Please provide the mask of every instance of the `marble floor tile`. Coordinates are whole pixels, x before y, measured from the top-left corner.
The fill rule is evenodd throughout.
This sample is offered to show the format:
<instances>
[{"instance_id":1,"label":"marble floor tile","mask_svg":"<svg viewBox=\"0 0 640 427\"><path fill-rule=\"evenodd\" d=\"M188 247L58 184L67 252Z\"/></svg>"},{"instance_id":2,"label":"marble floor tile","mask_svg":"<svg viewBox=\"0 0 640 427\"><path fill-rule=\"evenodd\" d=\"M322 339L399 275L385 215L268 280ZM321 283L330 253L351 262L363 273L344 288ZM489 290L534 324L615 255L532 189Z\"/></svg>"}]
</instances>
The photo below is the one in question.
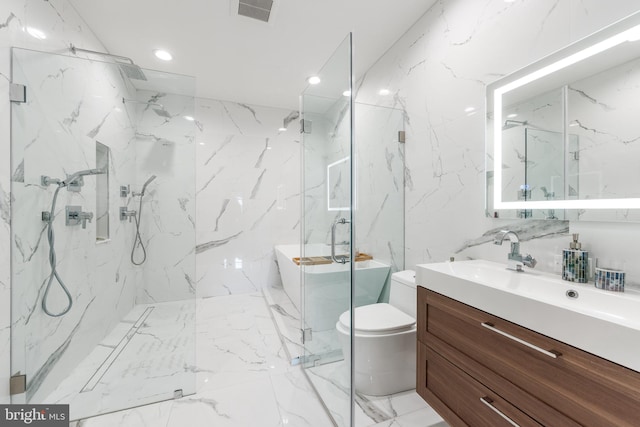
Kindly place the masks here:
<instances>
[{"instance_id":1,"label":"marble floor tile","mask_svg":"<svg viewBox=\"0 0 640 427\"><path fill-rule=\"evenodd\" d=\"M186 425L193 426L293 426L329 427L333 424L300 367L292 365L271 315L264 297L260 292L246 295L209 298L197 301L197 324L195 372L198 392L194 395L86 419L73 423L71 427L134 426L182 427Z\"/></svg>"},{"instance_id":2,"label":"marble floor tile","mask_svg":"<svg viewBox=\"0 0 640 427\"><path fill-rule=\"evenodd\" d=\"M121 411L75 421L70 423L70 427L166 427L168 423L173 403L172 401L166 401Z\"/></svg>"},{"instance_id":3,"label":"marble floor tile","mask_svg":"<svg viewBox=\"0 0 640 427\"><path fill-rule=\"evenodd\" d=\"M174 401L172 407L167 427L206 427L210 426L223 427L259 426L270 427L277 427L282 425L275 394L269 377L252 382L224 388L202 391L193 396L184 398Z\"/></svg>"},{"instance_id":4,"label":"marble floor tile","mask_svg":"<svg viewBox=\"0 0 640 427\"><path fill-rule=\"evenodd\" d=\"M435 411L413 390L386 396L370 396L356 393L355 416L355 427L365 427L373 425L390 426L400 425L391 423L396 420L402 420L406 426L413 426L415 419L410 417L404 420L404 417L416 412L435 414L434 423L442 421ZM345 418L349 410L349 379L348 370L343 361L339 361L307 369L308 376L335 420L339 426L348 426L348 422ZM424 424L414 424L419 427Z\"/></svg>"},{"instance_id":5,"label":"marble floor tile","mask_svg":"<svg viewBox=\"0 0 640 427\"><path fill-rule=\"evenodd\" d=\"M300 313L296 307L289 298L282 287L270 287L263 290L265 297L275 323L280 333L290 360L297 361L300 357L304 355L304 347L301 341L301 324Z\"/></svg>"},{"instance_id":6,"label":"marble floor tile","mask_svg":"<svg viewBox=\"0 0 640 427\"><path fill-rule=\"evenodd\" d=\"M290 313L282 294L271 297L261 293L215 297L198 300L196 314L196 359L191 371L196 373L198 391L193 395L85 419L72 423L70 427L184 427L214 426L309 427L349 426L348 371L343 362L335 362L303 370L302 366L291 363L290 348L286 348L284 335L280 329L285 323L276 321L276 312ZM356 395L355 427L446 427L441 418L413 391L382 397ZM160 326L163 321L151 319L149 325ZM170 331L177 329L165 323L164 328ZM142 336L152 340L155 333ZM318 399L318 393L323 398L324 403Z\"/></svg>"},{"instance_id":7,"label":"marble floor tile","mask_svg":"<svg viewBox=\"0 0 640 427\"><path fill-rule=\"evenodd\" d=\"M302 427L319 427L332 426L333 424L326 410L320 403L316 394L300 366L284 374L278 374L271 377L272 384L274 389L283 425Z\"/></svg>"},{"instance_id":8,"label":"marble floor tile","mask_svg":"<svg viewBox=\"0 0 640 427\"><path fill-rule=\"evenodd\" d=\"M77 419L173 398L174 391L179 389L186 395L195 393L196 387L193 369L195 365L195 301L177 301L173 302L139 305L133 308L113 330L46 399L47 402L70 404L71 419Z\"/></svg>"},{"instance_id":9,"label":"marble floor tile","mask_svg":"<svg viewBox=\"0 0 640 427\"><path fill-rule=\"evenodd\" d=\"M430 407L427 407L380 423L374 424L368 427L449 427L447 423L443 421L441 417Z\"/></svg>"}]
</instances>

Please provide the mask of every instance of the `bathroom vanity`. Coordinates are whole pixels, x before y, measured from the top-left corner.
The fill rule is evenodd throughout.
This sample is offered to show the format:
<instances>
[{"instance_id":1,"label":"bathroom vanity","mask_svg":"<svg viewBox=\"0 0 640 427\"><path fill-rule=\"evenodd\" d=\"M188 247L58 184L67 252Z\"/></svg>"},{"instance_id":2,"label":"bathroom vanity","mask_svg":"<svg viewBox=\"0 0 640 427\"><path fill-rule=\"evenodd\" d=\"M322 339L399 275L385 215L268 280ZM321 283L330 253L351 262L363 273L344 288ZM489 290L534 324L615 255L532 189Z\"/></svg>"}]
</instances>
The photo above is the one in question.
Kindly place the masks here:
<instances>
[{"instance_id":1,"label":"bathroom vanity","mask_svg":"<svg viewBox=\"0 0 640 427\"><path fill-rule=\"evenodd\" d=\"M417 392L452 426L629 426L637 426L640 419L640 374L638 342L640 338L640 295L633 292L619 295L597 290L592 285L564 282L555 276L528 270L522 273L507 271L504 265L485 261L464 261L460 262L418 265L417 269L418 299Z\"/></svg>"}]
</instances>

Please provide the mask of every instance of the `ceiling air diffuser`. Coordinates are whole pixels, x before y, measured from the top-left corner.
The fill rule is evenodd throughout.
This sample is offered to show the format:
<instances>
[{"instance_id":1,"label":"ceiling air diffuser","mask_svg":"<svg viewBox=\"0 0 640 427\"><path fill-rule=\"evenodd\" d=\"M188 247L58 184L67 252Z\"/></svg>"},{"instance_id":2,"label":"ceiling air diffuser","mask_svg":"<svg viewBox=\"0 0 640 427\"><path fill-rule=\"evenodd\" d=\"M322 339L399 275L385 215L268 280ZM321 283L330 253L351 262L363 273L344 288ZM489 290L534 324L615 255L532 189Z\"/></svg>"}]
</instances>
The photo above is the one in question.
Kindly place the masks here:
<instances>
[{"instance_id":1,"label":"ceiling air diffuser","mask_svg":"<svg viewBox=\"0 0 640 427\"><path fill-rule=\"evenodd\" d=\"M255 19L265 22L269 22L270 17L273 4L273 0L239 0L238 5L238 15L244 16Z\"/></svg>"}]
</instances>

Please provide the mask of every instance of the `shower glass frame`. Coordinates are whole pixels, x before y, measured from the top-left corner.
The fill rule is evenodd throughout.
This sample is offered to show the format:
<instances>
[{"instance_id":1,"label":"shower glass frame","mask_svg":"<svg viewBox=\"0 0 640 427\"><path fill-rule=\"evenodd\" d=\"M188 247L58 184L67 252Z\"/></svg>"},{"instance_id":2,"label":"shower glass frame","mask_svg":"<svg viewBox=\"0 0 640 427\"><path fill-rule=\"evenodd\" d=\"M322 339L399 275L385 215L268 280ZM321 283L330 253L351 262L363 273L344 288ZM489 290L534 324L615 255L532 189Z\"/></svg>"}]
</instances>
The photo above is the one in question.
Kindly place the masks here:
<instances>
[{"instance_id":1,"label":"shower glass frame","mask_svg":"<svg viewBox=\"0 0 640 427\"><path fill-rule=\"evenodd\" d=\"M337 249L338 257L344 256L344 266L331 283L312 283L311 275L316 268L322 266L301 264L301 296L302 306L301 327L305 336L304 341L303 369L307 370L329 363L341 360L343 356L335 331L335 319L325 319L326 310L335 311L335 307L326 306L325 297L340 300L340 311L347 310L353 316L353 287L354 251L351 242L355 241L354 189L353 100L352 36L350 32L319 72L320 84L307 86L300 98L302 126L302 203L301 254L303 258L329 254L331 242L327 239L333 226L338 240L348 242ZM329 409L334 420L349 420L348 426L354 424L353 351L343 357L345 362L339 369L337 381L342 385L344 394L335 405L327 403L328 397L319 392ZM329 195L326 187L328 180L328 165L349 158L342 170L343 174L332 190L336 193L340 193L348 203L347 209L329 210ZM351 326L349 331L350 349L353 347ZM329 346L324 345L324 337L328 337Z\"/></svg>"},{"instance_id":2,"label":"shower glass frame","mask_svg":"<svg viewBox=\"0 0 640 427\"><path fill-rule=\"evenodd\" d=\"M399 135L405 130L406 117L402 110L359 102L353 99L353 80L351 64L352 40L351 34L336 50L320 71L321 84L308 86L301 96L302 138L302 204L301 251L302 257L312 258L311 265L301 265L302 323L304 345L303 367L338 427L345 427L374 421L365 417L367 409L356 406L359 402L369 402L368 396L359 396L355 388L354 376L359 350L353 331L355 307L378 302L388 302L391 274L405 268L404 227L405 146ZM347 310L349 318L349 346L342 347L336 325L340 315ZM325 262L335 233L335 255L347 255L348 263L312 264ZM378 407L381 415L386 411Z\"/></svg>"},{"instance_id":3,"label":"shower glass frame","mask_svg":"<svg viewBox=\"0 0 640 427\"><path fill-rule=\"evenodd\" d=\"M12 403L69 403L73 420L193 394L196 390L195 365L195 290L191 278L195 278L195 227L190 218L195 216L195 170L177 167L195 160L195 123L182 119L183 115L195 116L195 78L145 69L146 81L131 81L117 63L97 56L82 57L12 48L12 83L26 85L27 102L11 104L11 140L12 200L11 249L12 288L11 375L26 375L27 392L12 396ZM74 304L69 314L56 318L44 315L40 306L42 293L48 274L46 225L40 214L48 209L56 185L41 186L40 175L63 179L78 170L95 168L95 142L109 147L109 198L110 239L96 242L95 219L85 227L64 225L65 205L81 205L83 211L96 212L95 176L85 176L81 192L73 193L61 188L54 218L58 270L73 294ZM120 196L120 185L137 190L151 174L158 174L158 180L147 188L143 236L148 242L151 261L140 267L130 265L129 257L134 231L128 221L120 221L118 207L138 205L133 195ZM169 333L154 342L143 342L143 334L162 329ZM53 284L51 304L57 307L60 290ZM136 352L150 356L145 360L126 359ZM153 382L152 375L168 376ZM129 366L117 366L123 359ZM139 376L145 369L150 375ZM180 349L170 354L168 348Z\"/></svg>"}]
</instances>

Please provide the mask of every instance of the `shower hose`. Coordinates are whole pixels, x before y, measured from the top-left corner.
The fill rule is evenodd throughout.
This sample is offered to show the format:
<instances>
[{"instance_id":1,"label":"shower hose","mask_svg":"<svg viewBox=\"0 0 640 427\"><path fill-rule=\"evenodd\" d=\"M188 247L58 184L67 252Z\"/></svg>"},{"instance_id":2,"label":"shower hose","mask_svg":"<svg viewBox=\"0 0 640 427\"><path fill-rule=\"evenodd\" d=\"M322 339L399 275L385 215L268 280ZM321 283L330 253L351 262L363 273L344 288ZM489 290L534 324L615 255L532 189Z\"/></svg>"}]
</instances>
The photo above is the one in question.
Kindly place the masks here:
<instances>
[{"instance_id":1,"label":"shower hose","mask_svg":"<svg viewBox=\"0 0 640 427\"><path fill-rule=\"evenodd\" d=\"M141 237L140 232L141 212L144 193L140 195L140 199L139 208L137 214L133 216L136 224L136 231L133 245L131 253L131 261L133 264L138 266L143 264L146 260L147 257L146 250ZM142 250L142 259L139 263L134 260L134 256L136 249L139 246Z\"/></svg>"},{"instance_id":2,"label":"shower hose","mask_svg":"<svg viewBox=\"0 0 640 427\"><path fill-rule=\"evenodd\" d=\"M59 184L58 188L55 190L47 223L47 235L49 246L49 262L51 270L44 293L42 300L42 310L48 315L52 317L59 317L64 315L69 312L72 306L73 302L71 295L63 280L58 274L56 267L55 237L54 233L53 222L56 203L59 191L63 186ZM69 304L59 313L53 313L48 310L47 303L48 296L54 277L66 295Z\"/></svg>"}]
</instances>

